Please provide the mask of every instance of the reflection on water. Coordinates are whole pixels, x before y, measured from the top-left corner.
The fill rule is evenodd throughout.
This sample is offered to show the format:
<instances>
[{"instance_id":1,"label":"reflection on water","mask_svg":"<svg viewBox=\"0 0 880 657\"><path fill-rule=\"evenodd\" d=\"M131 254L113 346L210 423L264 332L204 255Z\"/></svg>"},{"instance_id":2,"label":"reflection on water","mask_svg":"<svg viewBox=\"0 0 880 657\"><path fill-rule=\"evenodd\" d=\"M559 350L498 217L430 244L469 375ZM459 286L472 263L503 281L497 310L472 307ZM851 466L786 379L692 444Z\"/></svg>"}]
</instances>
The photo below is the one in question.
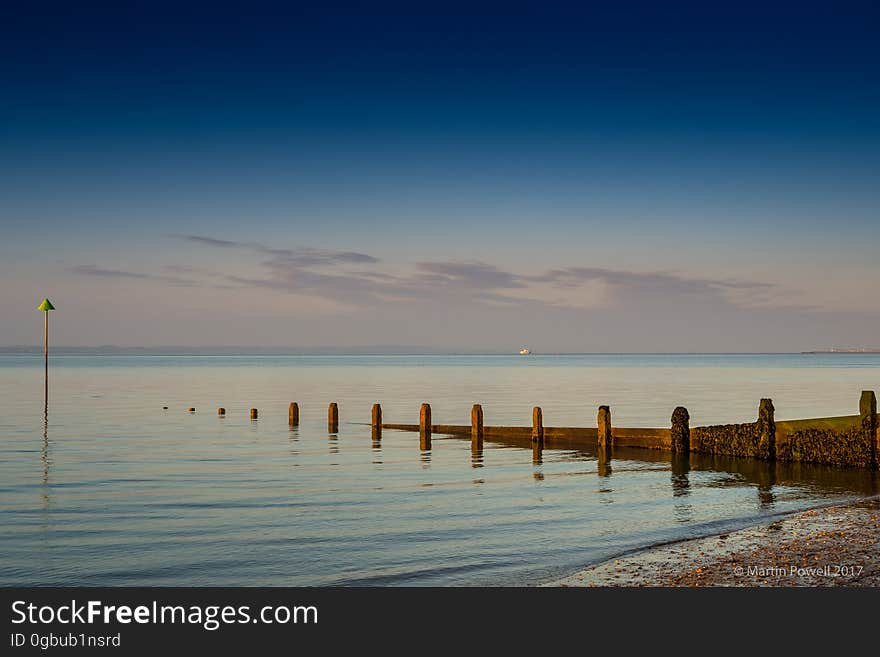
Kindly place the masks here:
<instances>
[{"instance_id":1,"label":"reflection on water","mask_svg":"<svg viewBox=\"0 0 880 657\"><path fill-rule=\"evenodd\" d=\"M673 495L676 497L686 496L689 494L690 484L689 480L690 462L689 455L684 455L675 453L670 455L671 480Z\"/></svg>"},{"instance_id":2,"label":"reflection on water","mask_svg":"<svg viewBox=\"0 0 880 657\"><path fill-rule=\"evenodd\" d=\"M760 504L762 508L769 509L773 507L775 500L774 490L776 485L776 468L771 466L767 468L765 476L758 482L758 493Z\"/></svg>"},{"instance_id":3,"label":"reflection on water","mask_svg":"<svg viewBox=\"0 0 880 657\"><path fill-rule=\"evenodd\" d=\"M701 376L733 386L725 394L760 398L744 382L759 378L770 396L801 395L826 373L732 370L720 378L716 369L667 371L603 369L599 376L574 364L544 369L540 360L494 370L490 367L374 368L370 372L324 364L308 368L223 364L137 366L130 364L61 367L53 376L52 428L42 393L42 368L4 367L0 357L0 520L5 532L0 547L0 579L4 584L183 585L521 584L538 582L643 545L731 529L769 515L878 492L876 472L696 455L684 458L653 450L547 449L529 442L487 442L475 452L469 438L435 434L430 445L416 433L385 430L379 439L368 425L372 403L382 396L386 421L412 421L417 400L431 399L436 420L466 423L474 399L481 399L489 423L528 425L530 407L540 402L549 425L595 421L595 409L583 406L590 389L601 389L611 402L627 381L689 381L674 394L706 409L716 403ZM655 423L650 399L662 385L631 389L614 417L646 411L633 422ZM829 367L828 379L867 388L879 370L856 373ZM288 400L276 398L280 389L300 390L301 425L288 426ZM327 433L327 399L339 399L343 416L364 424L340 423L337 433ZM187 407L228 409L224 420L211 413L186 413ZM260 422L248 419L250 406L260 406ZM381 395L365 381L381 380Z\"/></svg>"},{"instance_id":4,"label":"reflection on water","mask_svg":"<svg viewBox=\"0 0 880 657\"><path fill-rule=\"evenodd\" d=\"M692 507L688 499L690 494L690 480L689 476L690 468L690 459L688 455L673 453L670 457L671 483L673 497L677 498L675 502L675 518L677 522L682 523L690 522L693 516Z\"/></svg>"},{"instance_id":5,"label":"reflection on water","mask_svg":"<svg viewBox=\"0 0 880 657\"><path fill-rule=\"evenodd\" d=\"M50 493L49 480L51 462L50 460L48 430L48 406L47 403L44 407L42 441L41 445L40 458L42 465L42 488L41 497L43 502L44 508L48 508L50 502L49 493Z\"/></svg>"},{"instance_id":6,"label":"reflection on water","mask_svg":"<svg viewBox=\"0 0 880 657\"><path fill-rule=\"evenodd\" d=\"M612 473L611 461L612 455L612 449L601 446L598 449L596 458L597 462L597 472L600 477L609 477Z\"/></svg>"}]
</instances>

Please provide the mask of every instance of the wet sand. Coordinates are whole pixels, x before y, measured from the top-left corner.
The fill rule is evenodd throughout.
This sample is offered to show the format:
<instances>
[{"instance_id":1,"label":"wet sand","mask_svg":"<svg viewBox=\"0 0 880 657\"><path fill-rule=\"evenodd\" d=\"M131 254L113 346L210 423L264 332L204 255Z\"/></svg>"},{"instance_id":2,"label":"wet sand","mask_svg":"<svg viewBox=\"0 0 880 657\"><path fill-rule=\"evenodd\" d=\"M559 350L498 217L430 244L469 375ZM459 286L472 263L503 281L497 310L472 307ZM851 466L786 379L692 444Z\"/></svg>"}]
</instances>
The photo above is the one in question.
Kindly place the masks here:
<instances>
[{"instance_id":1,"label":"wet sand","mask_svg":"<svg viewBox=\"0 0 880 657\"><path fill-rule=\"evenodd\" d=\"M601 563L550 584L558 586L773 586L781 587L814 586L824 587L845 586L871 587L880 585L880 498L875 497L849 504L810 510L782 518L766 524L734 532L658 546Z\"/></svg>"}]
</instances>

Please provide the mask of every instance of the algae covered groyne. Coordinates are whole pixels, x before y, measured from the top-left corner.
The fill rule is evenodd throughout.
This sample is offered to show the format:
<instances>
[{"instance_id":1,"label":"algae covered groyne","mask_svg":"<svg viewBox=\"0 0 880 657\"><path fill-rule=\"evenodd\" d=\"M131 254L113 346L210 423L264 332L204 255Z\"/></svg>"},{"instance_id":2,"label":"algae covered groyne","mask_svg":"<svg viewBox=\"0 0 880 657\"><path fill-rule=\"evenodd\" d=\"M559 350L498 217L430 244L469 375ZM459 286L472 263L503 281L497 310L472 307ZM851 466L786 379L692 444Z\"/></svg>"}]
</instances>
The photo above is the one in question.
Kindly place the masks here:
<instances>
[{"instance_id":1,"label":"algae covered groyne","mask_svg":"<svg viewBox=\"0 0 880 657\"><path fill-rule=\"evenodd\" d=\"M863 391L859 400L859 413L848 416L776 421L772 399L761 399L756 422L691 427L687 408L674 408L668 428L629 428L612 426L610 406L599 406L595 427L560 427L544 426L542 408L534 407L532 426L484 426L482 405L473 405L470 425L432 424L430 404L422 404L419 424L382 423L381 407L374 405L371 423L374 437L380 437L382 428L419 432L422 448L430 448L431 433L470 436L473 449L481 449L484 440L530 442L538 447L559 448L604 448L619 447L661 450L676 453L693 453L789 462L798 462L877 469L880 452L880 429L878 425L876 397L874 391Z\"/></svg>"}]
</instances>

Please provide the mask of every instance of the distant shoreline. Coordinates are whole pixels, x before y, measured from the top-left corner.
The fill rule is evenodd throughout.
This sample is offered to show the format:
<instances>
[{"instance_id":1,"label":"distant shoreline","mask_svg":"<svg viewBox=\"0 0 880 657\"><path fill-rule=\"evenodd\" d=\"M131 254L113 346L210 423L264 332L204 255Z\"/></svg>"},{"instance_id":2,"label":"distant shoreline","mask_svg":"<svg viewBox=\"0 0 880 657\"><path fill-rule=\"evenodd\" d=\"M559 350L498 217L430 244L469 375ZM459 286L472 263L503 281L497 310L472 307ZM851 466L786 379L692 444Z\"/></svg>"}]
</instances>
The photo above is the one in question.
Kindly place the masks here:
<instances>
[{"instance_id":1,"label":"distant shoreline","mask_svg":"<svg viewBox=\"0 0 880 657\"><path fill-rule=\"evenodd\" d=\"M356 347L297 347L179 346L131 347L107 345L103 346L54 346L49 350L56 355L143 355L147 356L168 355L216 355L221 356L244 355L287 355L291 356L348 355L471 356L520 356L517 350L467 350L433 349L426 347L390 347L378 346ZM765 356L792 355L857 355L862 354L875 355L880 354L880 349L861 349L857 350L831 350L772 352L750 352L746 351L728 352L659 352L643 351L609 352L584 352L554 351L531 352L530 356ZM0 347L0 355L31 355L42 354L42 345L12 345Z\"/></svg>"},{"instance_id":2,"label":"distant shoreline","mask_svg":"<svg viewBox=\"0 0 880 657\"><path fill-rule=\"evenodd\" d=\"M806 355L813 354L880 354L880 349L857 348L859 349L835 349L823 350L805 351L799 352Z\"/></svg>"}]
</instances>

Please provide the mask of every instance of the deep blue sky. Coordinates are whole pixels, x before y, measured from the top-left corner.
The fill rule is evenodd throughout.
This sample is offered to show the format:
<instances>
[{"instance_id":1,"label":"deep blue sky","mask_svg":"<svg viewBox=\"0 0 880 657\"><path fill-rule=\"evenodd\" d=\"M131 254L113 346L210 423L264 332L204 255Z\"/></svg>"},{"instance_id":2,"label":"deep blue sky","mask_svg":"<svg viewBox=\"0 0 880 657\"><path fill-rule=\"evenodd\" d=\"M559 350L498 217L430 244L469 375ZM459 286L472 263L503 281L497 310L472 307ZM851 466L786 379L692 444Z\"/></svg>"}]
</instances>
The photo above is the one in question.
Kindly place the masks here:
<instances>
[{"instance_id":1,"label":"deep blue sky","mask_svg":"<svg viewBox=\"0 0 880 657\"><path fill-rule=\"evenodd\" d=\"M152 2L79 6L7 8L0 32L0 274L0 345L33 342L33 307L45 293L57 297L59 338L63 343L318 345L404 344L454 348L511 348L524 341L538 350L773 350L879 342L880 222L880 11L867 3L722 3L482 4L390 5L301 7L282 3L196 6Z\"/></svg>"}]
</instances>

